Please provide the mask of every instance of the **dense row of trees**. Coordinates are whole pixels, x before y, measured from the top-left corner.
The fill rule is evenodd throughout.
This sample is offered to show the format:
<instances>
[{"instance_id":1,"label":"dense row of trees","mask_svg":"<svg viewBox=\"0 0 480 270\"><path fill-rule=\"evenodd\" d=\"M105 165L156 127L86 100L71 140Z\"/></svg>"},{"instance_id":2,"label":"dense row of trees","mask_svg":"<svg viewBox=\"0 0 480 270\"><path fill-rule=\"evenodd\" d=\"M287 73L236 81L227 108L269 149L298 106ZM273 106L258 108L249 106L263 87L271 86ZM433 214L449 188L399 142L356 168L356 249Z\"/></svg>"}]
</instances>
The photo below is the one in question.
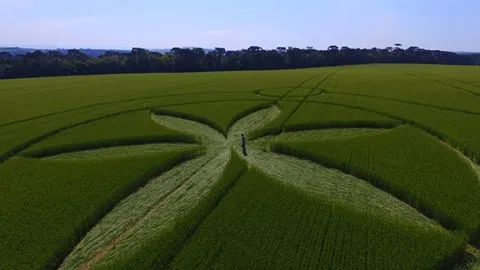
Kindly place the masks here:
<instances>
[{"instance_id":1,"label":"dense row of trees","mask_svg":"<svg viewBox=\"0 0 480 270\"><path fill-rule=\"evenodd\" d=\"M471 56L436 50L427 50L416 47L402 49L400 43L395 46L382 49L375 48L369 49L354 49L346 47L331 46L326 50L317 50L311 47L303 49L279 47L274 50L265 50L257 46L252 46L245 50L229 51L219 47L207 52L200 48L187 49L183 48L174 48L169 52L164 54L153 52L140 48L134 48L128 53L108 51L98 57L91 57L75 49L69 50L65 53L58 51L35 51L31 53L15 55L5 52L0 52L0 78L11 78L91 74L130 73L165 72L185 72L235 70L253 70L299 68L354 64L377 63L419 63L473 65L479 60Z\"/></svg>"}]
</instances>

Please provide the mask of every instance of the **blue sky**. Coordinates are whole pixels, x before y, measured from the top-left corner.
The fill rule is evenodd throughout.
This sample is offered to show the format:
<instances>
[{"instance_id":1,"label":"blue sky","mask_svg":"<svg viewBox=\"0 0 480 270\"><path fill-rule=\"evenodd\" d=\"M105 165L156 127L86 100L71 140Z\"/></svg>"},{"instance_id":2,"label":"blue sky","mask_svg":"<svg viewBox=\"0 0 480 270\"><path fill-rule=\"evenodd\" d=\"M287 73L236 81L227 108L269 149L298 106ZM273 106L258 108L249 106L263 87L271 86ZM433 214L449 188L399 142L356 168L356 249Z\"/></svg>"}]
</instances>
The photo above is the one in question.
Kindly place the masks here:
<instances>
[{"instance_id":1,"label":"blue sky","mask_svg":"<svg viewBox=\"0 0 480 270\"><path fill-rule=\"evenodd\" d=\"M480 51L480 1L474 0L360 0L288 0L207 0L203 1L183 0L136 0L93 0L71 1L49 0L0 0L1 13L0 20L0 45L98 48L130 48L134 46L146 48L170 48L176 46L224 47L228 49L237 49L255 45L265 48L273 48L280 46L313 47L322 50L330 45L357 47L386 47L398 42L410 46L458 51Z\"/></svg>"}]
</instances>

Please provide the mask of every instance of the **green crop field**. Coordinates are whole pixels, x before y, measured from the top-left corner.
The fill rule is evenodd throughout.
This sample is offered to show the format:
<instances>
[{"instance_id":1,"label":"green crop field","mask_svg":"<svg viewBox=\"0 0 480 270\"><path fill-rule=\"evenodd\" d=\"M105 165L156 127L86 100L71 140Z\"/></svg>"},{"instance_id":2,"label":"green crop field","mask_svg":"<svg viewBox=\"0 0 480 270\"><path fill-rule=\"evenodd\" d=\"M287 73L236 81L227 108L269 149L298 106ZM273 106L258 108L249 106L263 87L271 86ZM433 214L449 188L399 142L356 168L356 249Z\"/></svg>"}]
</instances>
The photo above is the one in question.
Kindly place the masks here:
<instances>
[{"instance_id":1,"label":"green crop field","mask_svg":"<svg viewBox=\"0 0 480 270\"><path fill-rule=\"evenodd\" d=\"M161 74L134 74L0 80L0 269L417 269L480 269L480 67L378 64L274 71ZM242 155L241 134L246 134L247 156Z\"/></svg>"}]
</instances>

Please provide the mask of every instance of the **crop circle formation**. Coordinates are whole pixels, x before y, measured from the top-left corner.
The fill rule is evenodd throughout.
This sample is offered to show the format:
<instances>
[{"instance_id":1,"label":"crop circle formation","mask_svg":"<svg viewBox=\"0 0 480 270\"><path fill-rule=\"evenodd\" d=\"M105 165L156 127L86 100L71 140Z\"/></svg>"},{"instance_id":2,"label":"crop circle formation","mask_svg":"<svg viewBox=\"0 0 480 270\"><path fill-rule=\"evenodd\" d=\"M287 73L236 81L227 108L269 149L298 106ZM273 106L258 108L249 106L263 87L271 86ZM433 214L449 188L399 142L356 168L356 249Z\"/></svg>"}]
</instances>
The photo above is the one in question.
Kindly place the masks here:
<instances>
[{"instance_id":1,"label":"crop circle formation","mask_svg":"<svg viewBox=\"0 0 480 270\"><path fill-rule=\"evenodd\" d=\"M414 65L364 65L360 66L281 71L213 73L172 75L168 74L97 76L0 81L0 101L10 113L0 115L0 185L1 189L0 268L13 269L47 268L72 269L157 269L281 269L285 268L310 269L393 269L472 268L477 267L480 243L480 141L478 137L480 114L480 82L476 76L478 68ZM246 156L242 149L242 133L246 136ZM33 90L34 86L44 90L39 95ZM56 98L63 102L47 103Z\"/></svg>"}]
</instances>

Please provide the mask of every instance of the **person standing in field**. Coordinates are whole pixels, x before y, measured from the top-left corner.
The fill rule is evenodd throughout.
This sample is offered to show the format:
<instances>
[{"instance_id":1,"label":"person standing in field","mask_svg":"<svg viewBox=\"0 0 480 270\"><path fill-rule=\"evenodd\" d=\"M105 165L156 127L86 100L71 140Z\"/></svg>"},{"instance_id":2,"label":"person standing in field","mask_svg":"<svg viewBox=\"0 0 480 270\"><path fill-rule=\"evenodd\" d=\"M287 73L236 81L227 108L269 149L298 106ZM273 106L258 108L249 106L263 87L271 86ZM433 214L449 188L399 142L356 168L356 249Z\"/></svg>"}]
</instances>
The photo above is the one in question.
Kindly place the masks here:
<instances>
[{"instance_id":1,"label":"person standing in field","mask_svg":"<svg viewBox=\"0 0 480 270\"><path fill-rule=\"evenodd\" d=\"M244 135L245 134L241 134L241 146L243 151L243 155L246 156L247 156L246 145L246 139Z\"/></svg>"}]
</instances>

